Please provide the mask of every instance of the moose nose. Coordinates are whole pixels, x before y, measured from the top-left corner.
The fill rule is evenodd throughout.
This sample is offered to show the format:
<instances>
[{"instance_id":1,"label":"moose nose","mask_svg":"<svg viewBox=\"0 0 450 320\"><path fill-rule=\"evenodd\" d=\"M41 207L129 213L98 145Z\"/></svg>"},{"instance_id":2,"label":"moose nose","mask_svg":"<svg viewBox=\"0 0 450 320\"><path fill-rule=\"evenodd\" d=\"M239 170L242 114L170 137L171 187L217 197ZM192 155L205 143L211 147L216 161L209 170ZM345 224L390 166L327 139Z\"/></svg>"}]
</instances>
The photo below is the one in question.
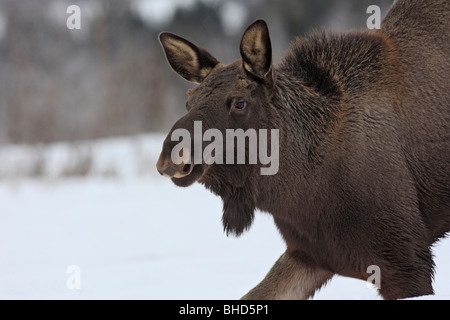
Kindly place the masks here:
<instances>
[{"instance_id":1,"label":"moose nose","mask_svg":"<svg viewBox=\"0 0 450 320\"><path fill-rule=\"evenodd\" d=\"M174 164L170 158L165 157L161 154L156 165L158 172L162 175L171 178L181 178L189 175L192 171L194 165L193 165L192 161L188 161L192 163L186 163Z\"/></svg>"},{"instance_id":2,"label":"moose nose","mask_svg":"<svg viewBox=\"0 0 450 320\"><path fill-rule=\"evenodd\" d=\"M172 167L168 167L164 170L164 174L170 177L174 176L175 174L175 169L172 168Z\"/></svg>"}]
</instances>

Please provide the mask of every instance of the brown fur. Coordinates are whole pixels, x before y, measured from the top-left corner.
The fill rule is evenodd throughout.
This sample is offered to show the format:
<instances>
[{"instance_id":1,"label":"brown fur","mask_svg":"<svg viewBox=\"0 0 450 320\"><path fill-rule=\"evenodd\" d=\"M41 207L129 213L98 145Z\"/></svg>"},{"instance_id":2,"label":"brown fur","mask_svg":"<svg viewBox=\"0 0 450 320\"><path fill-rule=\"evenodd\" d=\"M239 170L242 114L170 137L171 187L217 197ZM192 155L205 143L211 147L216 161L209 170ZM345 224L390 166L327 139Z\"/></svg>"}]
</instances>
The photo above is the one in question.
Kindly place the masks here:
<instances>
[{"instance_id":1,"label":"brown fur","mask_svg":"<svg viewBox=\"0 0 450 320\"><path fill-rule=\"evenodd\" d=\"M246 299L308 298L335 274L365 279L367 266L378 265L381 271L381 295L389 300L432 293L433 263L430 246L450 230L450 73L449 22L450 2L446 0L398 0L382 22L381 30L354 32L346 34L314 33L293 43L280 65L272 67L270 38L266 24L260 20L251 25L244 34L240 48L242 59L228 66L222 65L206 51L175 35L164 33L159 36L171 66L186 79L201 84L189 93L187 115L177 121L172 129L185 128L192 132L194 121L201 120L206 128L218 128L223 132L228 128L280 129L280 164L278 174L271 176L259 175L259 165L182 164L176 167L170 160L170 151L176 143L167 136L157 167L161 173L171 177L175 185L186 186L198 181L224 200L223 224L226 232L239 235L251 225L256 208L271 214L287 245L287 250L260 284L246 295ZM234 107L237 101L246 101L246 107L241 111Z\"/></svg>"}]
</instances>

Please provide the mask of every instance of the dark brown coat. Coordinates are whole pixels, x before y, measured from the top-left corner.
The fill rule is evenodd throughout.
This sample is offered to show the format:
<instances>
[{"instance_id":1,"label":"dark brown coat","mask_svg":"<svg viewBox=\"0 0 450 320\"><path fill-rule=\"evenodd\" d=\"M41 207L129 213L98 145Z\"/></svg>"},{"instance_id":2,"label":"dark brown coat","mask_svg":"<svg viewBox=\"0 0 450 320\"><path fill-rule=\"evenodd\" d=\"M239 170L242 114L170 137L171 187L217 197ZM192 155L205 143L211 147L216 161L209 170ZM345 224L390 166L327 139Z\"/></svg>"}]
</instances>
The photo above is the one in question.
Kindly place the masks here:
<instances>
[{"instance_id":1,"label":"dark brown coat","mask_svg":"<svg viewBox=\"0 0 450 320\"><path fill-rule=\"evenodd\" d=\"M222 65L206 51L173 34L161 33L160 39L170 64L185 79L199 83L189 94L187 115L177 121L172 130L183 127L192 132L193 121L201 120L205 126L223 131L228 128L279 129L279 172L274 175L259 175L259 165L174 164L170 157L174 143L168 135L157 166L160 173L170 177L176 185L187 186L198 181L224 200L223 220L225 231L239 235L250 226L256 209L270 212L286 243L287 249L263 281L243 298L252 299L308 298L335 274L367 280L367 268L372 265L379 266L381 274L380 294L387 299L432 294L433 263L430 246L450 230L450 27L450 2L446 0L399 0L394 4L381 25L381 30L354 32L345 34L315 33L295 41L279 66L272 66L270 37L266 24L259 19L244 32L240 48L242 59L228 66Z\"/></svg>"}]
</instances>

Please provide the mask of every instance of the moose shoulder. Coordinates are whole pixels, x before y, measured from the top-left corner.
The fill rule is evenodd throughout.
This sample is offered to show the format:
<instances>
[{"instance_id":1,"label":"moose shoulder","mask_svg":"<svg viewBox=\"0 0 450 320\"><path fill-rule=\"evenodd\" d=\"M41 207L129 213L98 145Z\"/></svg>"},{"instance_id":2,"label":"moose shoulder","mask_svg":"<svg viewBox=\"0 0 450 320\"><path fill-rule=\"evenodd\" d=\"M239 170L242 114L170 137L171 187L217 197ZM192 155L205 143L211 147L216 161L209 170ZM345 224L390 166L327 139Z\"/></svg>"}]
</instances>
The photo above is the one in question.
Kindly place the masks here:
<instances>
[{"instance_id":1,"label":"moose shoulder","mask_svg":"<svg viewBox=\"0 0 450 320\"><path fill-rule=\"evenodd\" d=\"M374 265L380 268L381 278L379 292L383 298L393 299L432 294L433 261L430 247L450 230L450 47L450 2L446 0L398 0L393 4L379 30L339 34L316 32L304 38L295 40L279 65L273 66L271 42L266 22L259 20L250 25L244 33L240 46L241 60L225 66L205 50L178 36L163 32L159 38L171 67L185 79L200 84L190 91L187 103L188 113L175 123L164 143L157 165L158 171L180 186L188 186L198 181L223 199L223 223L226 232L238 235L250 227L256 209L270 212L288 247L260 284L246 294L243 299L307 299L336 274L367 280L367 268ZM276 174L263 175L260 170L267 164L260 161L226 162L230 155L224 141L216 138L213 152L207 139L186 144L176 160L172 151L178 142L172 135L176 130L184 130L194 137L194 124L200 122L205 130L215 129L215 136L226 136L226 130L278 130L277 140L266 139L265 150L279 150ZM193 161L207 147L211 158L220 161ZM251 147L242 146L243 160L251 159Z\"/></svg>"}]
</instances>

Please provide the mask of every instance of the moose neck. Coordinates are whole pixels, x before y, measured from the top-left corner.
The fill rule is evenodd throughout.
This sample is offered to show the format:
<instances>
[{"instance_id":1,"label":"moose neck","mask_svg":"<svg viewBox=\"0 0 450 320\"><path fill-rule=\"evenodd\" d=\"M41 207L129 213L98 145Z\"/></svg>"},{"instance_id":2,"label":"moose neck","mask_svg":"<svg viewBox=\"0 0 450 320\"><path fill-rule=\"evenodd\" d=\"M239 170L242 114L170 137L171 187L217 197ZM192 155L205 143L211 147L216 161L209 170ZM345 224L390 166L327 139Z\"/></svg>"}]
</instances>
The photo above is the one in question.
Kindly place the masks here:
<instances>
[{"instance_id":1,"label":"moose neck","mask_svg":"<svg viewBox=\"0 0 450 320\"><path fill-rule=\"evenodd\" d=\"M339 134L339 130L352 114L362 112L358 101L366 95L373 95L373 91L383 96L382 89L386 87L382 83L386 51L385 42L377 33L360 32L343 35L316 33L304 40L295 42L282 61L273 71L274 81L274 89L272 103L276 115L272 117L273 127L280 129L280 168L278 174L272 177L261 177L260 208L267 211L285 204L279 203L264 204L265 194L273 194L272 200L278 196L282 199L284 194L298 193L292 199L300 199L307 191L313 176L322 175L320 171L327 155L320 151L323 147ZM282 185L297 185L296 190L279 190ZM281 183L289 179L293 183Z\"/></svg>"},{"instance_id":2,"label":"moose neck","mask_svg":"<svg viewBox=\"0 0 450 320\"><path fill-rule=\"evenodd\" d=\"M373 95L375 91L379 96L386 87L391 88L398 87L396 83L385 84L386 67L390 62L386 40L379 33L358 32L342 35L320 32L314 33L304 39L296 41L291 47L280 64L274 71L274 93L272 103L283 119L280 124L285 132L286 143L285 148L297 148L302 157L302 164L310 164L318 159L319 155L317 151L323 140L328 138L332 132L338 130L340 124L354 108L364 107L355 102L366 95Z\"/></svg>"},{"instance_id":3,"label":"moose neck","mask_svg":"<svg viewBox=\"0 0 450 320\"><path fill-rule=\"evenodd\" d=\"M280 152L291 152L287 150L295 148L300 161L304 165L314 162L317 158L317 149L329 128L333 124L336 112L340 106L340 101L338 97L327 97L322 95L309 87L299 84L298 80L293 80L291 76L280 71L276 76L275 92L274 96L273 103L279 114L281 119L280 124L280 133L282 137L281 141Z\"/></svg>"}]
</instances>

